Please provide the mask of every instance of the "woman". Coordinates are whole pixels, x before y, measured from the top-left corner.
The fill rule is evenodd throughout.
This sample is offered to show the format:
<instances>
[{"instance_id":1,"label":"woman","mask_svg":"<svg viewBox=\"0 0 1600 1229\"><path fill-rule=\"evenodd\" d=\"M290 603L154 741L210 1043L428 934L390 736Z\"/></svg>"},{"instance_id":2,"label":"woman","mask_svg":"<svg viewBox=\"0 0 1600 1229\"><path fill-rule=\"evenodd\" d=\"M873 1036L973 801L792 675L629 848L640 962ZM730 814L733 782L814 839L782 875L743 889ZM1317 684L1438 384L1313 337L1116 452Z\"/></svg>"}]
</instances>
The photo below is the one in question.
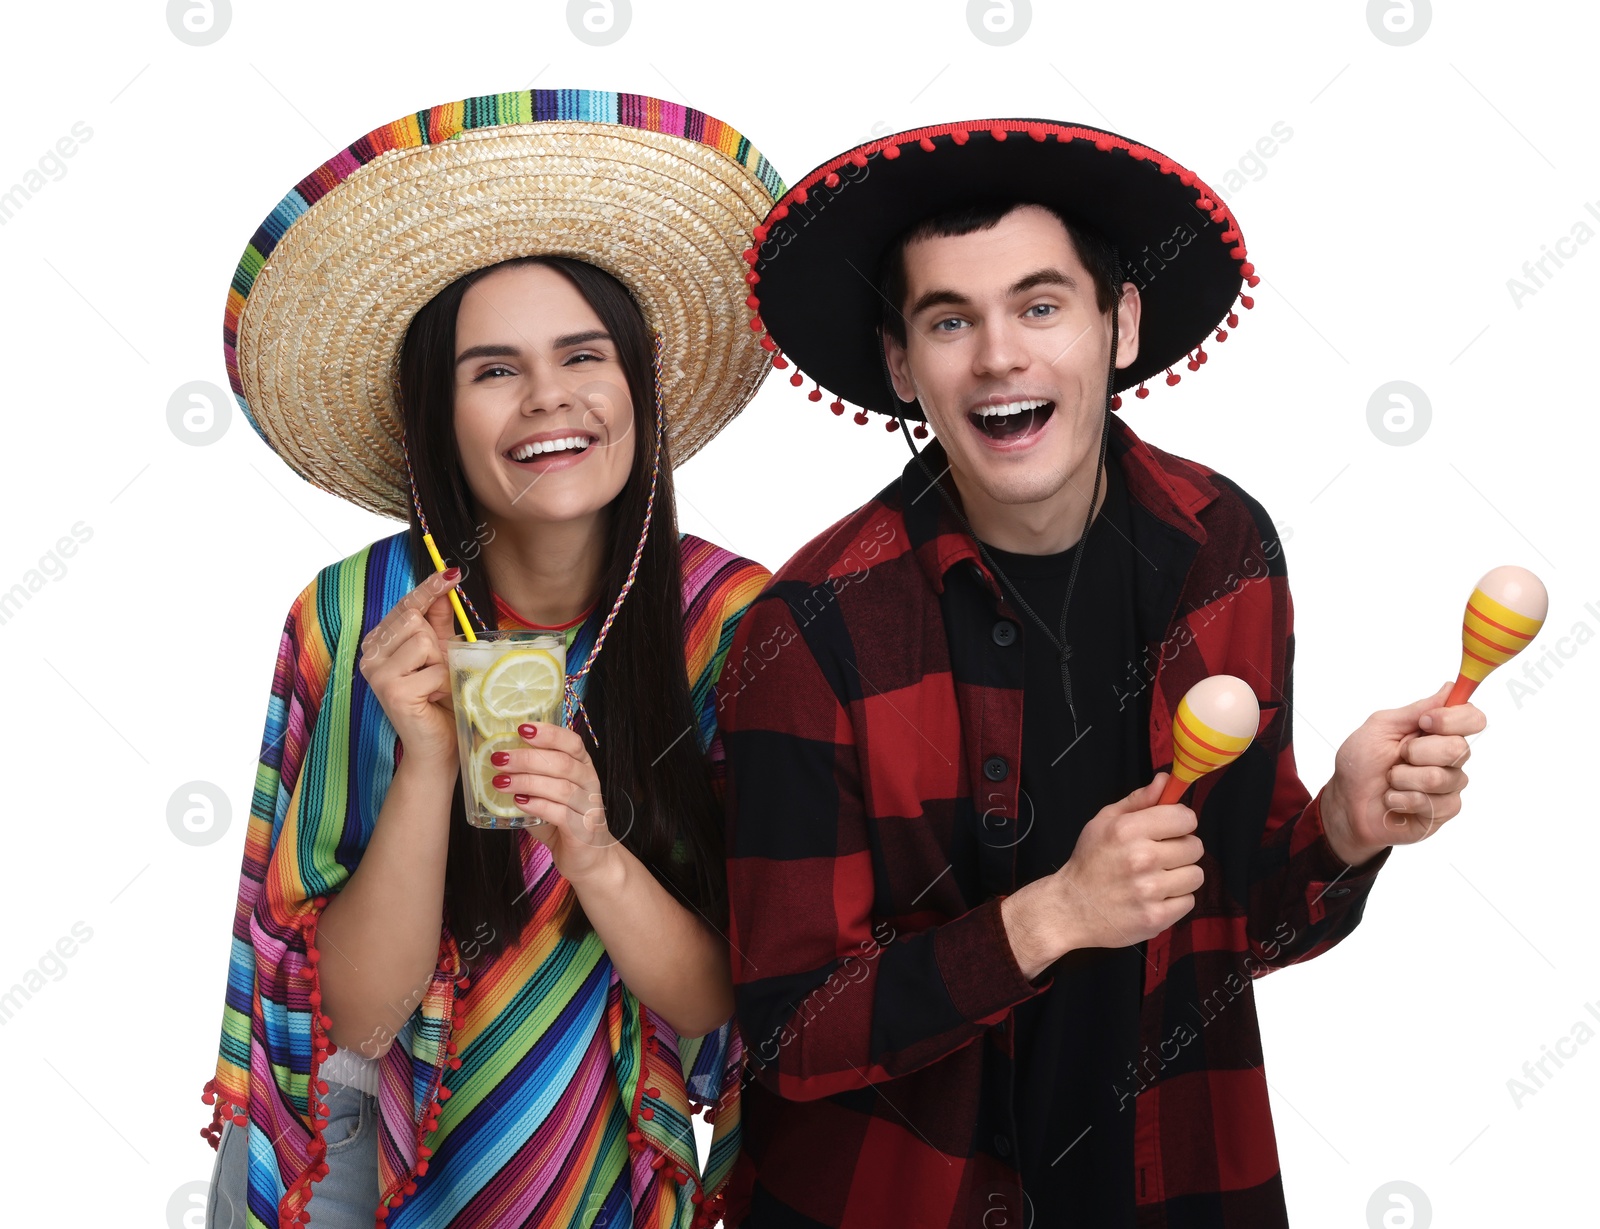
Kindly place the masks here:
<instances>
[{"instance_id":1,"label":"woman","mask_svg":"<svg viewBox=\"0 0 1600 1229\"><path fill-rule=\"evenodd\" d=\"M217 1073L205 1091L218 1105L206 1137L219 1147L208 1223L425 1226L714 1225L737 1144L740 1043L731 1023L713 686L742 612L769 577L764 568L675 529L671 469L744 406L768 368L736 296L749 234L783 184L745 139L710 117L639 96L536 90L436 108L372 133L298 186L258 231L233 282L228 324L230 376L252 425L304 478L410 526L322 570L290 608L279 655L245 854ZM454 635L452 590L475 628L546 628L567 643L566 726L524 723L521 747L496 753L494 782L530 826L495 832L467 826L442 642ZM714 1121L711 1153L702 1174L690 1129L696 1104ZM453 568L433 571L430 542Z\"/></svg>"}]
</instances>

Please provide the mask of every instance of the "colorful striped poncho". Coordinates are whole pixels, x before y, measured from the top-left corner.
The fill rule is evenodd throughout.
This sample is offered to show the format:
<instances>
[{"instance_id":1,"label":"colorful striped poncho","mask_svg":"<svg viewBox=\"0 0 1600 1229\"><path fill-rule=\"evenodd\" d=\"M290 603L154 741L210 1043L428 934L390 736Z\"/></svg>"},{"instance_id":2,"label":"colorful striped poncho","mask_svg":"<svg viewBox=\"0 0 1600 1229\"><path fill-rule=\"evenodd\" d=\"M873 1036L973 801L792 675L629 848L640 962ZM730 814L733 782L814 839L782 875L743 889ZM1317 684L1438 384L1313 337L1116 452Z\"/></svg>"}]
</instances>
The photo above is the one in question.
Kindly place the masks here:
<instances>
[{"instance_id":1,"label":"colorful striped poncho","mask_svg":"<svg viewBox=\"0 0 1600 1229\"><path fill-rule=\"evenodd\" d=\"M418 1006L379 1062L379 1195L375 1221L392 1229L593 1225L681 1229L715 1224L739 1141L740 1040L732 1021L702 1039L684 1040L620 981L597 936L563 940L558 922L571 891L542 843L524 831L518 837L534 915L525 931L471 980L449 925L442 929L437 966ZM224 1116L249 1127L249 1229L300 1224L327 1162L311 1087L327 1092L317 1070L332 1048L320 1006L316 928L321 909L359 864L397 765L397 735L355 664L362 637L417 583L401 531L323 569L291 605L280 643L245 846L216 1073L203 1095L217 1106L204 1135L217 1148ZM721 793L723 772L712 691L740 616L769 578L764 568L693 536L682 535L686 665L700 720L699 739ZM568 633L571 669L582 664L604 611ZM703 1176L697 1162L691 1115L701 1107L714 1129ZM502 627L517 625L501 602Z\"/></svg>"}]
</instances>

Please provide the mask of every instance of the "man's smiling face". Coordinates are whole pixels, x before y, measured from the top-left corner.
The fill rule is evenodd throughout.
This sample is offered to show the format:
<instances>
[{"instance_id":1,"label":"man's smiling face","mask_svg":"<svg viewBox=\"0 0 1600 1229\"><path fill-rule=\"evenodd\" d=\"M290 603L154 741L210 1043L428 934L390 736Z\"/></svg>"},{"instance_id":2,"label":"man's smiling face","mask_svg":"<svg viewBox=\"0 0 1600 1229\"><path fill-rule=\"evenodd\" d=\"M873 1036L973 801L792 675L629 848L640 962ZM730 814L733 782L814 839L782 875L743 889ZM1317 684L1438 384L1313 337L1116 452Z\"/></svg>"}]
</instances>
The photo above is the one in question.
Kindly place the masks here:
<instances>
[{"instance_id":1,"label":"man's smiling face","mask_svg":"<svg viewBox=\"0 0 1600 1229\"><path fill-rule=\"evenodd\" d=\"M966 234L912 239L904 249L904 345L886 330L883 341L895 389L903 400L917 399L945 450L964 501L1004 505L1041 505L1061 496L1069 484L1082 485L1081 502L1086 510L1098 455L1111 342L1111 315L1098 304L1094 281L1060 217L1038 205L1018 205L991 226ZM1116 366L1124 368L1138 356L1139 297L1133 283L1123 283Z\"/></svg>"}]
</instances>

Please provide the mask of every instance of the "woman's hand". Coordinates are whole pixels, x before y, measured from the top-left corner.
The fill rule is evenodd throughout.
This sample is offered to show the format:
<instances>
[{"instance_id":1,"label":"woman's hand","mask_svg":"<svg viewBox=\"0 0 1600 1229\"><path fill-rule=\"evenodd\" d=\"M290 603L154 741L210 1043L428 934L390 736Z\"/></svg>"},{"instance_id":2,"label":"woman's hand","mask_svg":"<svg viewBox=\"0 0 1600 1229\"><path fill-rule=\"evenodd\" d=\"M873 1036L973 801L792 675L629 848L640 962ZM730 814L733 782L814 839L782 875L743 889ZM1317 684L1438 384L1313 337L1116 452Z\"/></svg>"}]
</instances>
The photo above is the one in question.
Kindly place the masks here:
<instances>
[{"instance_id":1,"label":"woman's hand","mask_svg":"<svg viewBox=\"0 0 1600 1229\"><path fill-rule=\"evenodd\" d=\"M580 737L573 731L553 723L524 723L517 729L527 746L493 754L490 761L500 770L491 783L494 788L512 794L514 803L525 813L544 822L529 830L549 848L558 871L574 885L616 863L612 856L619 846L619 837L610 830L597 772Z\"/></svg>"},{"instance_id":2,"label":"woman's hand","mask_svg":"<svg viewBox=\"0 0 1600 1229\"><path fill-rule=\"evenodd\" d=\"M430 575L410 593L401 599L363 640L357 665L402 740L406 759L447 767L458 766L456 730L443 642L452 635L452 609L448 594L462 575L458 568Z\"/></svg>"}]
</instances>

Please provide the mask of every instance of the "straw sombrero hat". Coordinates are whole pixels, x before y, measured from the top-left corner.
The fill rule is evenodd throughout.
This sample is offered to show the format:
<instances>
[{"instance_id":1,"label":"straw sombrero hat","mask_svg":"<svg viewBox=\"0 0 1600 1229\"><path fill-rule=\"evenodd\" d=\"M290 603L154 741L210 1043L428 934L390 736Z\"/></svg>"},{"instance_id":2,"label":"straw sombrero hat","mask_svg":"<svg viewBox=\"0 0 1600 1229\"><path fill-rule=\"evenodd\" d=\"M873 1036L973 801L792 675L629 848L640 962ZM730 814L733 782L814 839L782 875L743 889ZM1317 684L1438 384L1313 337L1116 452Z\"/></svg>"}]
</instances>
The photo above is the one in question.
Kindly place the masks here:
<instances>
[{"instance_id":1,"label":"straw sombrero hat","mask_svg":"<svg viewBox=\"0 0 1600 1229\"><path fill-rule=\"evenodd\" d=\"M410 502L395 379L400 345L414 313L467 272L515 257L547 253L585 260L616 276L634 294L650 326L663 335L662 402L674 458L681 463L709 440L750 400L769 368L744 308L747 237L785 187L774 168L737 130L698 111L643 95L581 90L535 90L473 98L405 116L366 135L298 183L260 225L246 248L228 293L223 341L231 386L250 425L287 464L310 483L382 515L406 519Z\"/></svg>"}]
</instances>

